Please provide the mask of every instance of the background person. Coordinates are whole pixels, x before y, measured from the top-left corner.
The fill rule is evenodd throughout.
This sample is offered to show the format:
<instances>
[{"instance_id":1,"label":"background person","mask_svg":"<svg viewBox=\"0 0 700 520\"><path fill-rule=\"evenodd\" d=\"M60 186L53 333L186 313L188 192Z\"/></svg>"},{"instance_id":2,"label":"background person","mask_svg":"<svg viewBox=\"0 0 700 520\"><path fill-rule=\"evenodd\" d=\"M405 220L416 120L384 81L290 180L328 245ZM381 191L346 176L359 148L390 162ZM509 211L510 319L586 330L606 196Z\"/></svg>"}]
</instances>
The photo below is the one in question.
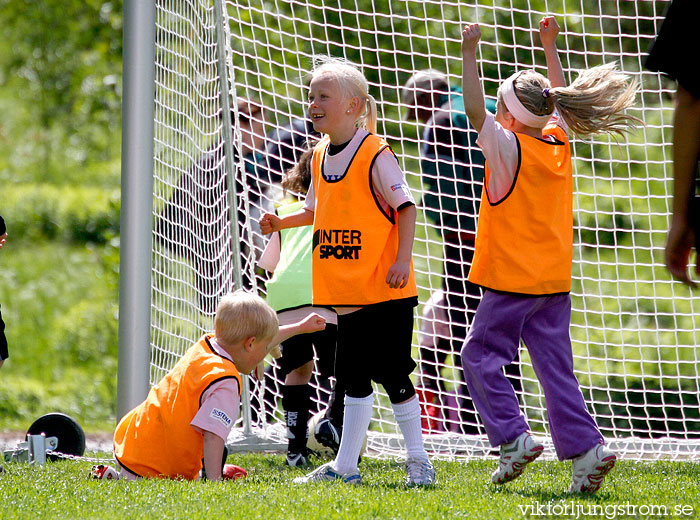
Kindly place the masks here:
<instances>
[{"instance_id":1,"label":"background person","mask_svg":"<svg viewBox=\"0 0 700 520\"><path fill-rule=\"evenodd\" d=\"M652 71L661 72L677 82L673 130L673 173L674 179L673 210L665 252L666 267L675 278L692 287L697 285L690 279L688 269L691 248L695 247L697 254L700 237L700 206L696 198L698 163L700 159L700 75L696 64L689 63L684 50L698 49L697 39L694 35L699 10L697 0L673 0L668 7L657 37L651 48L645 63L646 68ZM695 273L700 275L700 257L696 257Z\"/></svg>"},{"instance_id":2,"label":"background person","mask_svg":"<svg viewBox=\"0 0 700 520\"><path fill-rule=\"evenodd\" d=\"M0 311L0 368L4 363L4 362L9 356L7 339L5 333L5 324L2 319L2 315ZM0 250L5 245L7 237L6 226L5 222L2 216L0 216Z\"/></svg>"},{"instance_id":3,"label":"background person","mask_svg":"<svg viewBox=\"0 0 700 520\"><path fill-rule=\"evenodd\" d=\"M231 243L228 230L229 220L224 142L222 137L197 159L190 169L182 174L162 212L158 215L155 226L155 234L161 245L172 252L189 260L192 265L200 310L205 314L213 314L220 298L232 289L231 254ZM245 227L249 216L243 208L241 194L246 192L252 217L256 218L270 204L266 196L266 188L271 185L268 171L263 167L262 151L265 143L265 122L262 105L253 101L239 99L237 108L241 137L241 150L234 150L236 163L241 157L244 167L245 185L237 178L239 237L248 237ZM245 265L254 244L248 244L242 240L241 261L244 288L251 289L256 285ZM232 110L232 124L236 122Z\"/></svg>"},{"instance_id":4,"label":"background person","mask_svg":"<svg viewBox=\"0 0 700 520\"><path fill-rule=\"evenodd\" d=\"M460 352L466 338L468 327L472 320L482 295L481 287L469 282L467 275L473 259L479 203L484 175L484 156L476 142L478 134L469 123L465 113L463 96L459 86L450 86L448 76L436 70L429 69L417 72L410 77L402 89L402 101L407 106L406 119L418 121L424 126L420 151L422 180L426 188L422 200L424 211L442 237L444 245L443 276L444 306L447 314L450 333L448 337L437 337L436 350L421 349L421 380L417 390L423 410L423 428L430 431L440 420L439 363L443 363L449 352ZM482 433L460 365L457 369L462 384L458 385L461 432L467 434ZM521 390L520 367L516 360L505 369L517 391ZM486 98L485 105L489 112L495 112L496 102Z\"/></svg>"}]
</instances>

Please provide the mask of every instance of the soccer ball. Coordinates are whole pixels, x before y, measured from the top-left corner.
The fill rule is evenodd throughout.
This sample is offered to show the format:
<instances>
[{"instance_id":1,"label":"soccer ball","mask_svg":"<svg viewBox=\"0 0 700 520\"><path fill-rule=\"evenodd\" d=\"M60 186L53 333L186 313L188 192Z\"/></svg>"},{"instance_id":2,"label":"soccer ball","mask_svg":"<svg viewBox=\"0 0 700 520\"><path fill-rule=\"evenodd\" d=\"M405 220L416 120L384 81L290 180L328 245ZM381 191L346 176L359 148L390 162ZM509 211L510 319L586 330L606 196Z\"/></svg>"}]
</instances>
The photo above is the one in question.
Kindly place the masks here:
<instances>
[{"instance_id":1,"label":"soccer ball","mask_svg":"<svg viewBox=\"0 0 700 520\"><path fill-rule=\"evenodd\" d=\"M313 415L309 421L308 426L307 448L316 453L323 458L334 458L334 453L332 449L319 443L316 438L316 428L319 422L324 419L325 413L325 409Z\"/></svg>"},{"instance_id":2,"label":"soccer ball","mask_svg":"<svg viewBox=\"0 0 700 520\"><path fill-rule=\"evenodd\" d=\"M321 457L330 459L335 457L336 453L332 448L320 443L316 436L319 432L319 424L325 419L325 410L317 413L310 418L308 426L307 448ZM367 444L367 437L365 434L361 455L366 450ZM338 437L337 441L339 444L340 440ZM329 422L326 426L330 426Z\"/></svg>"}]
</instances>

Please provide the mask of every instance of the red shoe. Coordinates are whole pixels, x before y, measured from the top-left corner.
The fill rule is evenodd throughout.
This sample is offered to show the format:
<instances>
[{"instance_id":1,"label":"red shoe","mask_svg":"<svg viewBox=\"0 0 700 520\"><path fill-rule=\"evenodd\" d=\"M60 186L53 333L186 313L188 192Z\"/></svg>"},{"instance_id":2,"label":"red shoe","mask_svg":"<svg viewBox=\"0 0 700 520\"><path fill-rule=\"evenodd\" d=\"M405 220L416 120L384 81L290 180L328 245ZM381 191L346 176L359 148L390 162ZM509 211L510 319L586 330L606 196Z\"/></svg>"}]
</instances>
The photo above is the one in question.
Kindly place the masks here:
<instances>
[{"instance_id":1,"label":"red shoe","mask_svg":"<svg viewBox=\"0 0 700 520\"><path fill-rule=\"evenodd\" d=\"M94 465L91 470L90 475L93 479L104 480L119 480L119 475L118 471L114 468L108 465L101 465Z\"/></svg>"},{"instance_id":2,"label":"red shoe","mask_svg":"<svg viewBox=\"0 0 700 520\"><path fill-rule=\"evenodd\" d=\"M439 430L439 424L440 410L434 403L436 395L433 391L421 388L417 388L416 393L418 396L421 409L421 424L423 433L427 433L434 432Z\"/></svg>"},{"instance_id":3,"label":"red shoe","mask_svg":"<svg viewBox=\"0 0 700 520\"><path fill-rule=\"evenodd\" d=\"M223 468L222 475L222 480L233 480L247 477L247 472L244 468L231 464L225 464Z\"/></svg>"}]
</instances>

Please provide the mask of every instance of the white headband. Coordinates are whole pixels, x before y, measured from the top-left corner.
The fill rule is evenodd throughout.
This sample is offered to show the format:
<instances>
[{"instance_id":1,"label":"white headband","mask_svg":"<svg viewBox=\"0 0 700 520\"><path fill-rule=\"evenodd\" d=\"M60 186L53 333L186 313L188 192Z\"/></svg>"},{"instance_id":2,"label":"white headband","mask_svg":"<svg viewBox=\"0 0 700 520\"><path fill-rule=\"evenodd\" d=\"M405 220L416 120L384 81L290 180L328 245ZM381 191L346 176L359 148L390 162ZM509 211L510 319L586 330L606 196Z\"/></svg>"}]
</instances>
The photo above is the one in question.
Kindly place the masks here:
<instances>
[{"instance_id":1,"label":"white headband","mask_svg":"<svg viewBox=\"0 0 700 520\"><path fill-rule=\"evenodd\" d=\"M501 96L508 110L518 121L527 126L537 128L544 128L551 117L551 114L537 115L528 110L522 103L516 95L514 87L514 82L521 72L512 75L504 81L500 87Z\"/></svg>"}]
</instances>

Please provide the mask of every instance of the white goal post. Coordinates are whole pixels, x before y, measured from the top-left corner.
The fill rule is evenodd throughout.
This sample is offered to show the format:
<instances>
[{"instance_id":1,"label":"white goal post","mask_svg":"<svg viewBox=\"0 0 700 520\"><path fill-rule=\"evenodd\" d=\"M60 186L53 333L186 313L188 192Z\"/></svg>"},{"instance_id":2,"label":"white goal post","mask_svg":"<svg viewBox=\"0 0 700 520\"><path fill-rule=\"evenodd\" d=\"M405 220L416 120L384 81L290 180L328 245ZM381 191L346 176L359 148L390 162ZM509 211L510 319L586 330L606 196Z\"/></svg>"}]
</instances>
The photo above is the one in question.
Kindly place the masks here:
<instances>
[{"instance_id":1,"label":"white goal post","mask_svg":"<svg viewBox=\"0 0 700 520\"><path fill-rule=\"evenodd\" d=\"M280 200L274 142L291 121L305 119L305 77L315 55L341 56L355 63L369 80L371 94L378 100L378 134L389 140L419 205L414 254L420 304L415 317L414 358L422 366L415 371L417 385L423 373L439 374L432 393L436 419L426 420L428 450L434 455L449 458L481 456L489 453L484 435L463 433L479 430L478 419L463 413L457 343L439 332L449 319L449 299L430 314L427 304L443 288L445 246L434 219L435 211L448 216L455 206L431 177L430 157L422 157L425 126L404 118L407 108L400 91L414 72L431 69L442 73L453 87L461 84L461 31L465 23L479 21L483 36L478 61L487 97L493 100L499 83L517 69L532 68L545 72L537 22L545 15L554 15L562 28L558 43L565 74L570 82L579 69L614 61L642 85L632 115L639 117L646 125L624 141L606 137L571 141L574 167L574 262L571 331L575 370L590 411L614 449L625 458L700 458L700 360L696 346L700 327L700 301L687 287L671 280L662 263L672 195L671 127L674 84L643 68L643 61L662 19L667 1L506 0L487 4L446 0L356 0L330 3L318 0L160 0L156 2L153 172L153 224L151 274L150 383L155 383L203 332L213 329L214 304L222 293L242 285L264 293L265 273L255 267L266 238L261 236L256 217ZM281 447L285 442L278 381L253 382L230 444L246 446L251 437ZM548 438L544 395L535 377L525 348L521 348L516 378L520 402L533 430ZM401 448L400 436L382 387L376 388L375 411L368 440L371 455L394 457ZM247 137L242 128L261 128L266 141L254 156L245 155ZM443 197L438 209L426 215L426 200ZM319 389L314 399L325 401L325 390Z\"/></svg>"}]
</instances>

